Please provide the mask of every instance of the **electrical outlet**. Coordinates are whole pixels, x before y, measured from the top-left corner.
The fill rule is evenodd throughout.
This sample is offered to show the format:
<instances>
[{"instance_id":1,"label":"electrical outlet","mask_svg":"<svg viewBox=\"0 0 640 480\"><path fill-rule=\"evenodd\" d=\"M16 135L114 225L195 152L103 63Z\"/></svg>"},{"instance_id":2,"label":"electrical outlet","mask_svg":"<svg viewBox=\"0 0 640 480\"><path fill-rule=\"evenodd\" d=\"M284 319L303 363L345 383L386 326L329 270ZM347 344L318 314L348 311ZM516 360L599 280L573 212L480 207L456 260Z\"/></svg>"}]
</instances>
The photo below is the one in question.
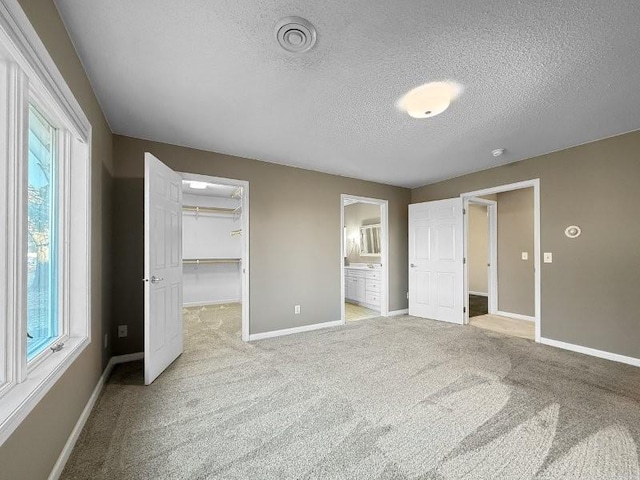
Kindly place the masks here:
<instances>
[{"instance_id":1,"label":"electrical outlet","mask_svg":"<svg viewBox=\"0 0 640 480\"><path fill-rule=\"evenodd\" d=\"M521 255L521 259L524 260L528 260L528 252L522 252Z\"/></svg>"},{"instance_id":2,"label":"electrical outlet","mask_svg":"<svg viewBox=\"0 0 640 480\"><path fill-rule=\"evenodd\" d=\"M128 333L128 329L127 325L119 325L118 328L118 338L127 337Z\"/></svg>"},{"instance_id":3,"label":"electrical outlet","mask_svg":"<svg viewBox=\"0 0 640 480\"><path fill-rule=\"evenodd\" d=\"M104 348L105 350L108 346L108 335L106 332L104 335Z\"/></svg>"},{"instance_id":4,"label":"electrical outlet","mask_svg":"<svg viewBox=\"0 0 640 480\"><path fill-rule=\"evenodd\" d=\"M544 255L544 263L552 263L552 253L550 252L545 252Z\"/></svg>"},{"instance_id":5,"label":"electrical outlet","mask_svg":"<svg viewBox=\"0 0 640 480\"><path fill-rule=\"evenodd\" d=\"M301 313L301 310L300 305L295 305L294 308L294 312L296 315Z\"/></svg>"}]
</instances>

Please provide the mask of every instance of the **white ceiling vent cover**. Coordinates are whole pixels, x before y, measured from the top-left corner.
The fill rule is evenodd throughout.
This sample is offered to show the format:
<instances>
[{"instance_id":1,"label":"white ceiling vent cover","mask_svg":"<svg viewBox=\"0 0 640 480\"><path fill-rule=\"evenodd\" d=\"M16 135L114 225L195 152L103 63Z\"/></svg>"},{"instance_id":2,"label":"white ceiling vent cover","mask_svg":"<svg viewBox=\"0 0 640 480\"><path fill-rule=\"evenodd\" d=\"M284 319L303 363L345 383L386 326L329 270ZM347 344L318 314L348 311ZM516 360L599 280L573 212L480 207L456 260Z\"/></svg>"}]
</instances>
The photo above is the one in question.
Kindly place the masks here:
<instances>
[{"instance_id":1,"label":"white ceiling vent cover","mask_svg":"<svg viewBox=\"0 0 640 480\"><path fill-rule=\"evenodd\" d=\"M282 48L290 52L297 53L301 53L307 51L312 48L316 41L316 31L314 26L306 20L300 17L293 16L284 18L278 22L275 28L276 39Z\"/></svg>"}]
</instances>

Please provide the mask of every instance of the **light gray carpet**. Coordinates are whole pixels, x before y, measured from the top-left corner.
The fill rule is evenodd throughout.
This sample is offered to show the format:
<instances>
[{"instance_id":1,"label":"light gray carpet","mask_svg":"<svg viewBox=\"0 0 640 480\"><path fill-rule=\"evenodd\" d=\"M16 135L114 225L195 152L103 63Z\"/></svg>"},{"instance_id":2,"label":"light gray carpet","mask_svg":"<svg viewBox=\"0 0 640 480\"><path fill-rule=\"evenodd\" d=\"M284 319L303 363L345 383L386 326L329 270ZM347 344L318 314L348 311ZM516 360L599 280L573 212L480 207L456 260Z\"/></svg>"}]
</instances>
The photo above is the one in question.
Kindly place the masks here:
<instances>
[{"instance_id":1,"label":"light gray carpet","mask_svg":"<svg viewBox=\"0 0 640 480\"><path fill-rule=\"evenodd\" d=\"M531 479L639 479L637 446L640 440L640 369L567 352L487 331L409 317L366 319L340 327L246 344L240 341L239 306L201 310L189 309L186 315L187 340L184 354L151 386L143 387L141 361L116 367L67 464L62 479Z\"/></svg>"}]
</instances>

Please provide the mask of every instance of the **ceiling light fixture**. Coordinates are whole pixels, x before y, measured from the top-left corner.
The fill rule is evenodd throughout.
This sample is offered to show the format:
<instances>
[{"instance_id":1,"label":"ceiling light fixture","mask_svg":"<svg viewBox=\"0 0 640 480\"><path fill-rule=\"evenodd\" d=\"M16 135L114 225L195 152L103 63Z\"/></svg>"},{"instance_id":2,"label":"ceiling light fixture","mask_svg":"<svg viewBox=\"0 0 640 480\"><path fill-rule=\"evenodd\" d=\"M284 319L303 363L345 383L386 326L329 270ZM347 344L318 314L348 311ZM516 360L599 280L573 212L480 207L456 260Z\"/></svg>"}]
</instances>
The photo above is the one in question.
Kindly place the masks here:
<instances>
[{"instance_id":1,"label":"ceiling light fixture","mask_svg":"<svg viewBox=\"0 0 640 480\"><path fill-rule=\"evenodd\" d=\"M503 148L498 148L500 149L495 149L491 152L493 156L494 157L498 157L502 156L505 152L505 149Z\"/></svg>"},{"instance_id":2,"label":"ceiling light fixture","mask_svg":"<svg viewBox=\"0 0 640 480\"><path fill-rule=\"evenodd\" d=\"M312 48L316 41L316 31L314 26L308 21L300 17L286 17L279 21L275 27L275 33L276 39L282 48L293 53L302 53Z\"/></svg>"},{"instance_id":3,"label":"ceiling light fixture","mask_svg":"<svg viewBox=\"0 0 640 480\"><path fill-rule=\"evenodd\" d=\"M195 181L191 181L189 182L190 188L200 190L206 189L208 187L208 183L204 182Z\"/></svg>"},{"instance_id":4,"label":"ceiling light fixture","mask_svg":"<svg viewBox=\"0 0 640 480\"><path fill-rule=\"evenodd\" d=\"M457 99L462 92L463 89L461 85L455 82L447 81L441 82L433 82L422 85L413 89L403 96L397 103L397 107L414 118L428 118L433 117L445 111L453 100Z\"/></svg>"}]
</instances>

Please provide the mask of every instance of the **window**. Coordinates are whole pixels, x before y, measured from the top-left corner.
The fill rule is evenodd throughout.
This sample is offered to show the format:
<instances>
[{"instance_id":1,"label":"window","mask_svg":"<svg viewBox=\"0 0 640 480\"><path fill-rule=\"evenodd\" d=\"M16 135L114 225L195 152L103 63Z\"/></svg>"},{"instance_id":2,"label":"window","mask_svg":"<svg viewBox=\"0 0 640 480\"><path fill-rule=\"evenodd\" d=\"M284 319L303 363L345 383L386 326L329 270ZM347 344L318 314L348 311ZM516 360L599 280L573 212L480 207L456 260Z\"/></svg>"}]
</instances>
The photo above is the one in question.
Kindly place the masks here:
<instances>
[{"instance_id":1,"label":"window","mask_svg":"<svg viewBox=\"0 0 640 480\"><path fill-rule=\"evenodd\" d=\"M58 295L57 240L56 216L58 188L56 184L57 180L55 147L56 131L38 111L35 106L30 105L29 110L27 196L27 286L26 290L27 304L27 361L31 360L49 346L59 335Z\"/></svg>"},{"instance_id":2,"label":"window","mask_svg":"<svg viewBox=\"0 0 640 480\"><path fill-rule=\"evenodd\" d=\"M4 0L0 9L0 446L90 343L91 305L90 247L91 205L91 126L16 0Z\"/></svg>"}]
</instances>

